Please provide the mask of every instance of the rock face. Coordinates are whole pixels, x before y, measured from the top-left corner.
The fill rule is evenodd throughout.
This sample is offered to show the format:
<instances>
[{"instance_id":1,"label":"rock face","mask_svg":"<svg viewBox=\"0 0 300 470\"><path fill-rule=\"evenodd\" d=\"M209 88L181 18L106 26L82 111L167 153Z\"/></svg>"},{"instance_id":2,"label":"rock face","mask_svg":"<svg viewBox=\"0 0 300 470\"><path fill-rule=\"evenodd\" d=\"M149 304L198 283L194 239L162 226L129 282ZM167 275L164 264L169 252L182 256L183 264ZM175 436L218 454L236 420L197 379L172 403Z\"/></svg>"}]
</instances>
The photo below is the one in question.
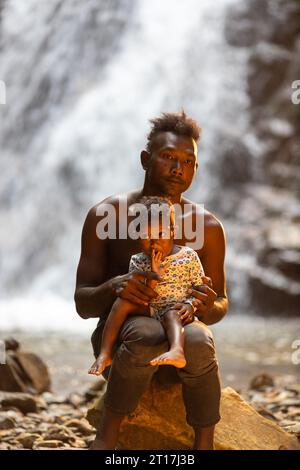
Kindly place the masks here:
<instances>
[{"instance_id":1,"label":"rock face","mask_svg":"<svg viewBox=\"0 0 300 470\"><path fill-rule=\"evenodd\" d=\"M240 136L245 148L238 142L228 148L222 143L218 160L221 170L220 184L225 191L219 191L214 205L216 212L223 216L234 252L228 259L228 277L238 285L230 293L231 305L239 310L247 308L263 314L298 315L300 306L300 211L299 207L300 175L300 104L295 102L295 89L292 85L300 76L300 2L296 0L247 0L243 2L237 2L228 11L225 32L227 42L233 47L233 53L244 52L246 65L245 87L248 99L248 122L244 134ZM245 298L249 298L249 305L245 306Z\"/></svg>"},{"instance_id":2,"label":"rock face","mask_svg":"<svg viewBox=\"0 0 300 470\"><path fill-rule=\"evenodd\" d=\"M191 449L193 444L193 429L186 424L184 407L181 395L181 384L163 385L153 382L143 396L135 413L125 418L122 424L118 448L131 450L148 449ZM300 449L297 439L284 431L271 421L261 416L237 393L229 387L222 390L221 409L221 420L216 427L215 440L215 450L259 450ZM103 405L103 395L88 411L87 418L91 425L97 426L101 416Z\"/></svg>"}]
</instances>

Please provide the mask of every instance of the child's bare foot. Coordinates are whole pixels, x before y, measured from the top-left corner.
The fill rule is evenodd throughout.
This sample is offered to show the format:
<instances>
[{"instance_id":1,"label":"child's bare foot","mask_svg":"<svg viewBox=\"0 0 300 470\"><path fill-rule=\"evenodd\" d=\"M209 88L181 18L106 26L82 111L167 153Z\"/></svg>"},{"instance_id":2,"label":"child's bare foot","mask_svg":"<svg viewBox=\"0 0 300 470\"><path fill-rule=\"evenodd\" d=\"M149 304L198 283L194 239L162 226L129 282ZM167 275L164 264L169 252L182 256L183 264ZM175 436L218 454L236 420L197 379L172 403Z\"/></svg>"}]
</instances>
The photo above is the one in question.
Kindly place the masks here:
<instances>
[{"instance_id":1,"label":"child's bare foot","mask_svg":"<svg viewBox=\"0 0 300 470\"><path fill-rule=\"evenodd\" d=\"M150 361L150 364L154 366L159 365L172 365L178 368L184 368L186 364L186 360L182 349L176 349L174 348Z\"/></svg>"},{"instance_id":2,"label":"child's bare foot","mask_svg":"<svg viewBox=\"0 0 300 470\"><path fill-rule=\"evenodd\" d=\"M90 374L97 375L97 376L101 374L112 362L112 358L109 356L102 354L100 354L94 363L91 367L88 372Z\"/></svg>"}]
</instances>

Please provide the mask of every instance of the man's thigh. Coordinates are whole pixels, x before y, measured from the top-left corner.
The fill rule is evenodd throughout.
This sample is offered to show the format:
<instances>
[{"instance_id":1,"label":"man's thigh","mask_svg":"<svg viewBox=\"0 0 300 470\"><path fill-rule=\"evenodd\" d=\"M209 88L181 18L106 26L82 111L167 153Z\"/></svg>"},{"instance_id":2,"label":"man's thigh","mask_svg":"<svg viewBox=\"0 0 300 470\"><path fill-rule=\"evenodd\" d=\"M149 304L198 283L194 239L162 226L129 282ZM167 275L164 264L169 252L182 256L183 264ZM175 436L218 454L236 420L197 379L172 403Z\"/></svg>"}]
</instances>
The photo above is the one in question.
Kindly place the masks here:
<instances>
[{"instance_id":1,"label":"man's thigh","mask_svg":"<svg viewBox=\"0 0 300 470\"><path fill-rule=\"evenodd\" d=\"M128 343L134 343L147 346L156 346L162 343L166 343L167 346L167 340L164 329L161 323L156 319L147 314L147 311L140 309L138 314L133 314L128 316L123 325L120 331L118 342L119 344L123 342Z\"/></svg>"}]
</instances>

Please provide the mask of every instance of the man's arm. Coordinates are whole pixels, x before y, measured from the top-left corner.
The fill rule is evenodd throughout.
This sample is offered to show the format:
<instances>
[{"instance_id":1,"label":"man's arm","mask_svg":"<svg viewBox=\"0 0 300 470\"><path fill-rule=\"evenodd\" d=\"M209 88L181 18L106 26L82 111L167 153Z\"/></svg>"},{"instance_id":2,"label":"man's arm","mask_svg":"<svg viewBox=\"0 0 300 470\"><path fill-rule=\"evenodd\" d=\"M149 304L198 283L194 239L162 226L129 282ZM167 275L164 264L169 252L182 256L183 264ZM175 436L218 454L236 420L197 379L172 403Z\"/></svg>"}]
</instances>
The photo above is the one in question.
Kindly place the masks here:
<instances>
[{"instance_id":1,"label":"man's arm","mask_svg":"<svg viewBox=\"0 0 300 470\"><path fill-rule=\"evenodd\" d=\"M76 286L74 298L78 314L84 319L98 317L104 315L108 312L116 297L114 289L115 278L106 281L107 265L107 251L108 239L103 240L97 237L96 226L100 219L96 214L97 205L89 211L83 227L81 243L81 253L77 271Z\"/></svg>"},{"instance_id":2,"label":"man's arm","mask_svg":"<svg viewBox=\"0 0 300 470\"><path fill-rule=\"evenodd\" d=\"M156 292L145 284L145 279L160 279L158 274L151 272L131 272L108 279L107 278L108 248L108 239L103 240L98 238L96 230L98 222L102 219L96 213L98 205L89 211L83 227L82 238L81 254L77 271L76 287L74 298L78 314L85 319L103 316L104 318L109 314L111 307L117 296L140 305L147 305L153 298L157 296ZM110 198L102 202L117 205L116 199Z\"/></svg>"},{"instance_id":3,"label":"man's arm","mask_svg":"<svg viewBox=\"0 0 300 470\"><path fill-rule=\"evenodd\" d=\"M191 293L201 301L197 307L196 314L201 321L208 325L216 323L224 317L228 310L229 306L226 289L226 278L224 265L226 245L225 231L220 221L211 214L206 215L204 238L204 247L201 253L201 261L204 269L205 275L211 279L213 285L210 285L209 281L205 283L206 285L199 287L197 290L193 289Z\"/></svg>"}]
</instances>

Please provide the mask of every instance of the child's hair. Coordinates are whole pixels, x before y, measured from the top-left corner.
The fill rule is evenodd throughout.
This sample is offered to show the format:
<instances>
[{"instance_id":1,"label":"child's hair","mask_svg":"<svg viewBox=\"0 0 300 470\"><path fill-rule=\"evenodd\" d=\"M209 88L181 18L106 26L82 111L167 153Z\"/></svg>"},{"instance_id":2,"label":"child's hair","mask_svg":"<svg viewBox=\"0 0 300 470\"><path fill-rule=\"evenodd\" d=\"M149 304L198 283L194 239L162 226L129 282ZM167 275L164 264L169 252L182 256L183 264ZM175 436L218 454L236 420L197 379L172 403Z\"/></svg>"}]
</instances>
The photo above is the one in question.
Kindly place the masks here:
<instances>
[{"instance_id":1,"label":"child's hair","mask_svg":"<svg viewBox=\"0 0 300 470\"><path fill-rule=\"evenodd\" d=\"M170 221L170 228L173 232L175 225L175 212L174 207L171 201L167 197L155 196L144 196L137 201L137 202L144 205L146 207L148 215L148 221L150 222L152 215L159 214L159 217L165 213L166 219Z\"/></svg>"}]
</instances>

